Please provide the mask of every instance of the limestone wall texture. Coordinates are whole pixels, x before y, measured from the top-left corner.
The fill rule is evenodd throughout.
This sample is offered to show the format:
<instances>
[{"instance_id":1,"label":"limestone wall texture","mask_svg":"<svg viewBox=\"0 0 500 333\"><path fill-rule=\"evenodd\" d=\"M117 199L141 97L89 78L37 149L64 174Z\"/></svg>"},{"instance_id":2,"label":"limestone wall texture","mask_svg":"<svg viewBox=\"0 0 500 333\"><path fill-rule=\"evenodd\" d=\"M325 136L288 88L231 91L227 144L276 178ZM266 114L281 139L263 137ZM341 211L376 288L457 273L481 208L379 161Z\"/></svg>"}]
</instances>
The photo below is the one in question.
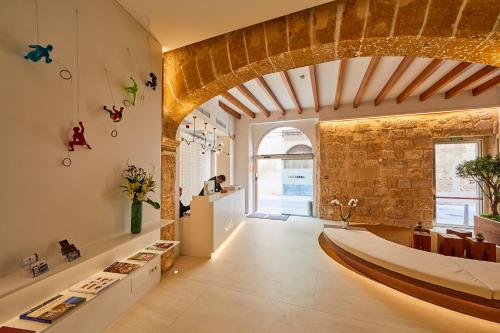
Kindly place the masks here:
<instances>
[{"instance_id":1,"label":"limestone wall texture","mask_svg":"<svg viewBox=\"0 0 500 333\"><path fill-rule=\"evenodd\" d=\"M359 199L358 206L355 210L352 221L374 224L384 224L406 226L415 225L417 221L421 221L426 225L431 225L433 218L434 205L433 196L433 141L452 137L477 138L483 139L483 151L495 154L497 144L496 135L498 131L498 110L470 111L357 120L321 122L318 129L320 157L318 167L319 214L321 218L339 220L338 212L329 204L335 194L344 202L353 197Z\"/></svg>"}]
</instances>

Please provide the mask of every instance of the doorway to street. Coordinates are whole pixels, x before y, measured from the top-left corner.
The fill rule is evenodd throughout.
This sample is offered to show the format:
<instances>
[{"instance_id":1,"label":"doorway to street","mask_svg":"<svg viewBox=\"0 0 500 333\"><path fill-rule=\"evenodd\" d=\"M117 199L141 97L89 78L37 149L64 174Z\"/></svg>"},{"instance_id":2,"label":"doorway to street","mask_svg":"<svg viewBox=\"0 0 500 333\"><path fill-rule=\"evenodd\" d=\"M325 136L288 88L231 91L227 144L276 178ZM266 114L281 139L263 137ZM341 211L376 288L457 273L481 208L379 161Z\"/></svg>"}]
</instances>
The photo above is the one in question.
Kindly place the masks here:
<instances>
[{"instance_id":1,"label":"doorway to street","mask_svg":"<svg viewBox=\"0 0 500 333\"><path fill-rule=\"evenodd\" d=\"M313 215L313 155L310 141L302 131L291 127L280 127L269 132L262 140L259 146L257 158L256 187L257 201L257 212L271 214L283 214L307 216Z\"/></svg>"}]
</instances>

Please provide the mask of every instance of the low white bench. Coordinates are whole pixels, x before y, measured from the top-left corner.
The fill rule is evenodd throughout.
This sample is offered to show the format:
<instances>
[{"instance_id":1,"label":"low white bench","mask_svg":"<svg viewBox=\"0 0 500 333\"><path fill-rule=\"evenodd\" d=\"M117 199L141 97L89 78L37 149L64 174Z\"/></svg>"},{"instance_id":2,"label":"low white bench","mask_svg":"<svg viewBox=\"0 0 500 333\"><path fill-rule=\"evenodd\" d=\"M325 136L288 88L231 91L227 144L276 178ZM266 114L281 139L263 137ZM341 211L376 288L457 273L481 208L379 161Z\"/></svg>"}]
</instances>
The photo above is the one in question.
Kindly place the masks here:
<instances>
[{"instance_id":1,"label":"low white bench","mask_svg":"<svg viewBox=\"0 0 500 333\"><path fill-rule=\"evenodd\" d=\"M397 244L379 237L366 230L355 228L350 230L326 226L320 238L320 243L323 249L334 258L339 258L346 264L371 278L411 295L451 309L493 321L500 322L500 264L446 256L438 254L414 249Z\"/></svg>"}]
</instances>

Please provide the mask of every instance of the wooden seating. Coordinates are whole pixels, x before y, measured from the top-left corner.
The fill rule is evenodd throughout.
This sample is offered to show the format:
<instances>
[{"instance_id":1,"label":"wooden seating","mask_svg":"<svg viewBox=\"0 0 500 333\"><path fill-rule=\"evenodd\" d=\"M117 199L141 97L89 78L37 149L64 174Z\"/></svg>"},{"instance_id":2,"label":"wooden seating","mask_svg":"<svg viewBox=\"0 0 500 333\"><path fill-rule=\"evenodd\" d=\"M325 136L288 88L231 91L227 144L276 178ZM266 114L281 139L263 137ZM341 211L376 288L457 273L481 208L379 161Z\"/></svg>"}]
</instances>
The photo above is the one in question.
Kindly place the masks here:
<instances>
[{"instance_id":1,"label":"wooden seating","mask_svg":"<svg viewBox=\"0 0 500 333\"><path fill-rule=\"evenodd\" d=\"M437 233L438 249L438 253L442 254L447 256L464 257L465 243L464 239L454 234L445 234Z\"/></svg>"},{"instance_id":2,"label":"wooden seating","mask_svg":"<svg viewBox=\"0 0 500 333\"><path fill-rule=\"evenodd\" d=\"M431 252L431 236L429 233L418 231L414 231L413 234L413 239L412 246L413 248L425 251Z\"/></svg>"},{"instance_id":3,"label":"wooden seating","mask_svg":"<svg viewBox=\"0 0 500 333\"><path fill-rule=\"evenodd\" d=\"M461 238L464 239L467 237L472 237L472 231L461 229L449 228L447 229L446 230L447 234L451 234L456 235Z\"/></svg>"},{"instance_id":4,"label":"wooden seating","mask_svg":"<svg viewBox=\"0 0 500 333\"><path fill-rule=\"evenodd\" d=\"M467 237L465 241L466 258L478 260L482 260L496 262L496 244L485 241L479 241L471 237Z\"/></svg>"}]
</instances>

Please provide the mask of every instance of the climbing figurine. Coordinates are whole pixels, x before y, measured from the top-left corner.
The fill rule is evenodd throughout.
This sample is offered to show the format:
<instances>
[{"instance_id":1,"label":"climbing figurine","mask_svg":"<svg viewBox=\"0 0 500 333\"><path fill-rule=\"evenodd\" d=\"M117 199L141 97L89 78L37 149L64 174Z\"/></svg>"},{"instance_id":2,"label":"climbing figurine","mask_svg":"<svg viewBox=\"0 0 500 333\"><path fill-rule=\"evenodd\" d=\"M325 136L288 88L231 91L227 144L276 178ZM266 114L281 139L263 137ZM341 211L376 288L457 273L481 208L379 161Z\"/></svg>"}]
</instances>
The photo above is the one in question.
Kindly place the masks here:
<instances>
[{"instance_id":1,"label":"climbing figurine","mask_svg":"<svg viewBox=\"0 0 500 333\"><path fill-rule=\"evenodd\" d=\"M154 90L156 90L157 84L157 76L153 73L152 72L148 75L150 76L150 80L146 82L146 86L150 87Z\"/></svg>"},{"instance_id":2,"label":"climbing figurine","mask_svg":"<svg viewBox=\"0 0 500 333\"><path fill-rule=\"evenodd\" d=\"M109 113L109 115L113 122L120 122L122 118L122 114L124 109L124 107L120 107L120 108L121 109L117 110L115 105L113 105L112 110L109 109L105 106L102 108Z\"/></svg>"},{"instance_id":3,"label":"climbing figurine","mask_svg":"<svg viewBox=\"0 0 500 333\"><path fill-rule=\"evenodd\" d=\"M74 146L85 146L89 149L92 149L88 143L87 143L85 138L84 135L84 127L82 122L80 121L79 123L80 127L74 127L73 130L73 137L72 135L73 141L69 141L69 146L68 150L70 151L74 151Z\"/></svg>"},{"instance_id":4,"label":"climbing figurine","mask_svg":"<svg viewBox=\"0 0 500 333\"><path fill-rule=\"evenodd\" d=\"M25 59L28 59L34 62L37 62L43 58L45 58L45 63L50 63L53 61L50 57L50 53L53 49L53 45L49 44L45 47L37 44L35 45L29 45L29 47L35 49L25 54Z\"/></svg>"},{"instance_id":5,"label":"climbing figurine","mask_svg":"<svg viewBox=\"0 0 500 333\"><path fill-rule=\"evenodd\" d=\"M131 76L130 78L133 83L131 86L125 86L124 88L128 93L132 94L133 98L132 101L125 100L135 106L136 96L136 95L138 91L138 86L134 79Z\"/></svg>"}]
</instances>

